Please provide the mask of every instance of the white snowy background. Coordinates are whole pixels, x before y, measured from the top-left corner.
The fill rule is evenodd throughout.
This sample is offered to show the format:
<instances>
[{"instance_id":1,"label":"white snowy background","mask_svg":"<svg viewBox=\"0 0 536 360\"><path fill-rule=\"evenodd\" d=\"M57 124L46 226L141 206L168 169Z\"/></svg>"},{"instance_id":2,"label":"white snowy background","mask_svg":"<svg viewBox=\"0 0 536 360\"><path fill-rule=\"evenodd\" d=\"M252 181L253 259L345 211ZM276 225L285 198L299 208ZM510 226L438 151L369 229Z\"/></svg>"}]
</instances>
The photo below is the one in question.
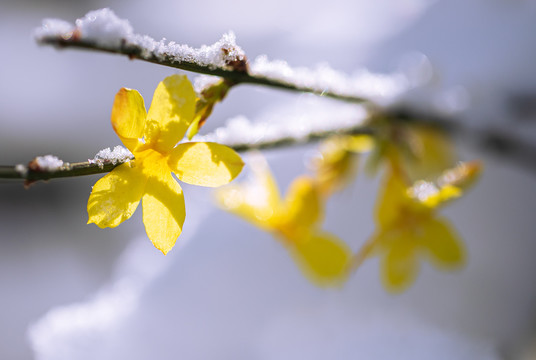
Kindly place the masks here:
<instances>
[{"instance_id":1,"label":"white snowy background","mask_svg":"<svg viewBox=\"0 0 536 360\"><path fill-rule=\"evenodd\" d=\"M414 287L400 296L388 295L380 285L377 261L370 261L340 290L315 289L300 273L283 248L264 233L234 217L212 207L209 190L186 186L187 220L178 246L165 258L152 247L145 235L139 211L131 220L110 231L87 225L86 201L96 176L39 183L25 191L19 182L0 182L0 359L246 359L481 359L528 358L536 327L536 224L536 174L505 161L483 155L461 145L464 159L484 158L486 169L481 181L469 195L445 211L468 244L469 264L459 273L442 273L426 265ZM157 83L175 70L112 55L36 46L31 34L44 17L61 18L72 22L94 8L110 7L121 17L129 19L136 32L198 46L215 42L225 31L234 30L238 43L251 58L262 54L287 60L293 66L311 66L324 62L349 74L362 67L388 74L423 53L434 67L433 80L426 88L407 95L414 106L430 110L455 110L467 106L460 118L475 124L513 129L530 140L534 135L534 104L521 112L511 99L520 98L536 101L536 2L528 0L476 0L280 1L91 1L1 1L0 10L0 164L24 163L36 155L54 154L68 162L92 158L98 150L120 144L108 121L114 94L122 86L138 89L148 102ZM206 131L239 114L254 119L287 112L307 113L308 108L332 101L245 85L232 90L225 102L216 108ZM372 210L378 183L361 176L355 184L330 202L325 226L349 242L354 249L373 231ZM304 157L313 147L271 151L266 154L282 188L304 170Z\"/></svg>"}]
</instances>

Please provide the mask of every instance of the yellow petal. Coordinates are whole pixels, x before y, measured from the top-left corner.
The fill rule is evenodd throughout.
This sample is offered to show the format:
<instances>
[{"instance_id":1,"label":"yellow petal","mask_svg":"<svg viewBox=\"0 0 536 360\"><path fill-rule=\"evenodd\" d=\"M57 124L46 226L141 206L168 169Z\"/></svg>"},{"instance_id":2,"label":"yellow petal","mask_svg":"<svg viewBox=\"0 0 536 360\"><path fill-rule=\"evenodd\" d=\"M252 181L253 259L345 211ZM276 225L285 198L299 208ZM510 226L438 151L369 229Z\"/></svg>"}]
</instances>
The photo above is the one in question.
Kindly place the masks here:
<instances>
[{"instance_id":1,"label":"yellow petal","mask_svg":"<svg viewBox=\"0 0 536 360\"><path fill-rule=\"evenodd\" d=\"M392 172L387 174L386 175L386 179L383 183L379 199L377 200L375 214L376 212L376 220L381 227L389 226L394 221L400 217L400 213L401 207L408 201L406 186L402 178L396 173Z\"/></svg>"},{"instance_id":2,"label":"yellow petal","mask_svg":"<svg viewBox=\"0 0 536 360\"><path fill-rule=\"evenodd\" d=\"M144 191L147 180L138 167L131 167L130 163L126 163L118 166L111 172L102 178L94 185L90 196L88 200L87 209L89 218L88 223L94 223L101 228L108 227L115 227L132 216L138 205Z\"/></svg>"},{"instance_id":3,"label":"yellow petal","mask_svg":"<svg viewBox=\"0 0 536 360\"><path fill-rule=\"evenodd\" d=\"M244 163L238 154L229 147L215 143L205 142L193 142L180 144L174 149L170 155L168 165L181 181L191 184L210 187L217 187L228 183L234 179L242 170Z\"/></svg>"},{"instance_id":4,"label":"yellow petal","mask_svg":"<svg viewBox=\"0 0 536 360\"><path fill-rule=\"evenodd\" d=\"M232 184L219 189L215 193L217 202L225 209L241 217L259 227L265 230L274 230L276 215L280 213L282 205L277 185L264 158L260 155L256 156L250 155L248 159L248 167L250 168L249 179L241 184Z\"/></svg>"},{"instance_id":5,"label":"yellow petal","mask_svg":"<svg viewBox=\"0 0 536 360\"><path fill-rule=\"evenodd\" d=\"M416 202L416 204L420 204L430 209L435 208L461 196L462 192L460 188L450 185L445 185L439 189L434 183L422 180L419 180L406 190L406 194Z\"/></svg>"},{"instance_id":6,"label":"yellow petal","mask_svg":"<svg viewBox=\"0 0 536 360\"><path fill-rule=\"evenodd\" d=\"M324 195L328 195L335 191L339 190L353 179L357 172L357 155L346 147L347 141L350 137L333 137L323 142L319 149L321 155L315 160L313 164L316 172L315 176L319 184L321 190Z\"/></svg>"},{"instance_id":7,"label":"yellow petal","mask_svg":"<svg viewBox=\"0 0 536 360\"><path fill-rule=\"evenodd\" d=\"M250 191L251 188L239 185L229 185L219 189L215 193L215 197L217 202L223 209L241 217L245 220L264 230L270 231L273 230L271 219L274 214L274 210L270 207L261 199L258 201L263 196L255 191Z\"/></svg>"},{"instance_id":8,"label":"yellow petal","mask_svg":"<svg viewBox=\"0 0 536 360\"><path fill-rule=\"evenodd\" d=\"M421 225L419 236L419 241L421 245L426 251L435 265L445 268L454 268L464 264L466 257L465 249L461 240L452 227L444 219L430 219Z\"/></svg>"},{"instance_id":9,"label":"yellow petal","mask_svg":"<svg viewBox=\"0 0 536 360\"><path fill-rule=\"evenodd\" d=\"M199 129L199 124L201 120L202 116L203 115L197 114L196 114L195 118L188 129L187 134L187 139L190 140L198 133Z\"/></svg>"},{"instance_id":10,"label":"yellow petal","mask_svg":"<svg viewBox=\"0 0 536 360\"><path fill-rule=\"evenodd\" d=\"M375 138L370 135L363 134L361 135L357 135L345 137L345 147L350 151L358 153L365 153L371 151L375 146L376 142Z\"/></svg>"},{"instance_id":11,"label":"yellow petal","mask_svg":"<svg viewBox=\"0 0 536 360\"><path fill-rule=\"evenodd\" d=\"M138 143L138 139L142 138L144 130L146 116L146 112L143 98L138 91L132 89L122 88L116 94L112 110L111 121L114 130L118 135L123 143L132 152Z\"/></svg>"},{"instance_id":12,"label":"yellow petal","mask_svg":"<svg viewBox=\"0 0 536 360\"><path fill-rule=\"evenodd\" d=\"M439 189L438 193L425 199L422 203L430 208L434 208L437 207L462 196L462 191L460 188L450 185L446 185Z\"/></svg>"},{"instance_id":13,"label":"yellow petal","mask_svg":"<svg viewBox=\"0 0 536 360\"><path fill-rule=\"evenodd\" d=\"M401 292L407 289L415 280L419 271L419 265L416 252L415 241L409 232L399 234L400 237L391 243L391 245L386 254L381 260L381 272L382 280L388 291L395 292Z\"/></svg>"},{"instance_id":14,"label":"yellow petal","mask_svg":"<svg viewBox=\"0 0 536 360\"><path fill-rule=\"evenodd\" d=\"M295 245L290 247L291 253L304 273L315 283L322 286L327 286L340 285L346 278L348 274L347 269L351 255L351 251L345 243L332 234L319 232L315 234L311 234L309 238L295 243Z\"/></svg>"},{"instance_id":15,"label":"yellow petal","mask_svg":"<svg viewBox=\"0 0 536 360\"><path fill-rule=\"evenodd\" d=\"M286 223L295 224L299 226L308 227L320 221L323 215L322 205L319 191L312 178L306 176L302 176L294 180L289 188L285 203L286 203L286 210L285 219L281 219Z\"/></svg>"},{"instance_id":16,"label":"yellow petal","mask_svg":"<svg viewBox=\"0 0 536 360\"><path fill-rule=\"evenodd\" d=\"M142 199L143 215L143 221L148 237L156 248L166 254L172 249L181 233L183 224L185 219L185 207L184 198L181 187L171 175L168 171L168 174L156 177L150 177L147 183L146 192Z\"/></svg>"},{"instance_id":17,"label":"yellow petal","mask_svg":"<svg viewBox=\"0 0 536 360\"><path fill-rule=\"evenodd\" d=\"M145 130L145 141L150 144L158 151L165 153L169 152L183 137L190 124L193 120L195 111L196 95L190 82L185 75L174 75L168 77L159 83L154 93L150 109L147 116L147 120Z\"/></svg>"}]
</instances>

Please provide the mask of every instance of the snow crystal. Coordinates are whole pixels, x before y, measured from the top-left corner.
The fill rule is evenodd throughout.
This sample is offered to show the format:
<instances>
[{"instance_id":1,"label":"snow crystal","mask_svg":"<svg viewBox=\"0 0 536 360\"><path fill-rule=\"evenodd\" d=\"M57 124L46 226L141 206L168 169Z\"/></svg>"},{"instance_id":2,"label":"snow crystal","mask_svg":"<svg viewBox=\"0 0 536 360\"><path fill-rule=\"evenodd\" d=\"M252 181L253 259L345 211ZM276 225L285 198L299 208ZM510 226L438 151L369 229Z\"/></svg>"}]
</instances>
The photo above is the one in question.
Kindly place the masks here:
<instances>
[{"instance_id":1,"label":"snow crystal","mask_svg":"<svg viewBox=\"0 0 536 360\"><path fill-rule=\"evenodd\" d=\"M59 170L64 166L64 162L57 157L52 155L48 155L44 156L40 156L35 158L35 161L39 169L43 171L55 171Z\"/></svg>"},{"instance_id":2,"label":"snow crystal","mask_svg":"<svg viewBox=\"0 0 536 360\"><path fill-rule=\"evenodd\" d=\"M141 58L155 57L160 60L164 60L179 62L188 62L212 68L225 68L237 61L245 61L246 57L242 49L237 45L234 33L230 32L224 34L220 40L211 46L203 45L199 50L186 45L180 44L164 39L157 41L146 35L135 34L128 20L117 17L111 9L106 8L88 12L84 17L76 20L76 26L61 20L48 19L44 21L42 27L36 29L35 34L37 41L42 42L52 41L60 39L72 41L89 42L108 49L118 49L123 46L139 49Z\"/></svg>"},{"instance_id":3,"label":"snow crystal","mask_svg":"<svg viewBox=\"0 0 536 360\"><path fill-rule=\"evenodd\" d=\"M76 27L79 32L81 37L94 40L98 44L104 46L116 47L120 46L123 39L126 39L133 35L133 30L128 20L118 18L112 10L108 8L104 8L102 9L88 12L83 18L76 20Z\"/></svg>"},{"instance_id":4,"label":"snow crystal","mask_svg":"<svg viewBox=\"0 0 536 360\"><path fill-rule=\"evenodd\" d=\"M354 96L386 102L392 100L406 91L412 86L411 82L407 75L400 72L392 74L375 74L365 69L361 69L352 76L349 76L333 69L328 64L319 64L313 69L302 67L293 68L287 62L280 60L269 61L267 56L263 55L256 58L250 66L250 74L261 77L276 79L284 83L297 85L304 88L310 88L319 93L326 92L330 92L344 96Z\"/></svg>"},{"instance_id":5,"label":"snow crystal","mask_svg":"<svg viewBox=\"0 0 536 360\"><path fill-rule=\"evenodd\" d=\"M20 175L24 177L26 176L28 172L28 168L25 165L21 164L17 164L15 167L15 171L19 173Z\"/></svg>"},{"instance_id":6,"label":"snow crystal","mask_svg":"<svg viewBox=\"0 0 536 360\"><path fill-rule=\"evenodd\" d=\"M112 150L108 148L101 150L97 153L93 159L88 159L89 164L97 164L100 168L105 164L111 164L115 165L116 164L125 162L133 159L132 153L127 149L123 147L118 145Z\"/></svg>"},{"instance_id":7,"label":"snow crystal","mask_svg":"<svg viewBox=\"0 0 536 360\"><path fill-rule=\"evenodd\" d=\"M417 199L422 202L426 201L430 197L438 194L439 190L436 185L430 182L420 180L415 183L412 187L408 189L408 195L413 198Z\"/></svg>"},{"instance_id":8,"label":"snow crystal","mask_svg":"<svg viewBox=\"0 0 536 360\"><path fill-rule=\"evenodd\" d=\"M197 94L201 94L204 90L221 81L221 78L216 76L204 75L200 75L194 78L193 87Z\"/></svg>"}]
</instances>

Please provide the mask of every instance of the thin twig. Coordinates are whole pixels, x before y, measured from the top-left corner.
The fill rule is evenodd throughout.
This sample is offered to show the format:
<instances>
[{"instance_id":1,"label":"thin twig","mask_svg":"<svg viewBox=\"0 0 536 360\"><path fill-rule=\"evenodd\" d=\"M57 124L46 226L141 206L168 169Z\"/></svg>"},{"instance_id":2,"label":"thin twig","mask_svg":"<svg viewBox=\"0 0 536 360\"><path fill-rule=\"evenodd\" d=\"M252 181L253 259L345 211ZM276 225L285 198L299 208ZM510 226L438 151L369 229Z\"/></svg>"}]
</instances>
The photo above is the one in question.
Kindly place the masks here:
<instances>
[{"instance_id":1,"label":"thin twig","mask_svg":"<svg viewBox=\"0 0 536 360\"><path fill-rule=\"evenodd\" d=\"M470 126L464 123L462 120L450 119L429 114L419 114L414 111L405 109L403 110L398 109L389 111L389 117L393 120L410 124L415 124L435 127L442 131L445 131L465 145L475 148L482 152L509 160L512 163L517 165L521 169L525 169L536 173L536 145L525 140L503 129L498 129Z\"/></svg>"},{"instance_id":2,"label":"thin twig","mask_svg":"<svg viewBox=\"0 0 536 360\"><path fill-rule=\"evenodd\" d=\"M127 160L123 161L119 161L114 164L110 163L98 164L88 161L86 162L68 163L55 170L51 170L41 169L35 166L0 166L0 178L24 180L29 183L40 180L47 180L55 178L72 177L105 173L109 172L121 164L127 161L136 161L134 160ZM328 137L338 135L373 134L374 129L360 125L334 130L312 132L301 138L296 138L289 136L280 137L275 139L257 141L253 143L240 143L224 144L239 152L243 152L251 150L261 150L300 145L315 142Z\"/></svg>"}]
</instances>

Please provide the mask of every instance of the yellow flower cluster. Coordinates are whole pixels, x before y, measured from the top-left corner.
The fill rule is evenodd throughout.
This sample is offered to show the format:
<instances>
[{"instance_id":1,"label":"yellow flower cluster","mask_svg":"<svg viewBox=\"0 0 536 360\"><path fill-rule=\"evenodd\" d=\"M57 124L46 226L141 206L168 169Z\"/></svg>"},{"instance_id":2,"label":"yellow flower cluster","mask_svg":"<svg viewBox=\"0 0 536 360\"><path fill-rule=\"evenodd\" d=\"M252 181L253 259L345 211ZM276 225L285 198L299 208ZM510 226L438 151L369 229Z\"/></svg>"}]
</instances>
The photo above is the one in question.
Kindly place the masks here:
<instances>
[{"instance_id":1,"label":"yellow flower cluster","mask_svg":"<svg viewBox=\"0 0 536 360\"><path fill-rule=\"evenodd\" d=\"M447 220L437 214L437 210L449 201L462 195L463 186L462 182L446 182L439 184L423 181L418 181L408 188L399 172L391 171L387 174L385 183L382 187L383 191L378 202L375 217L377 229L371 240L371 256L381 256L381 274L383 282L387 289L394 292L403 291L413 283L419 271L419 257L427 258L435 265L443 269L454 269L463 265L466 257L465 249L462 241ZM475 176L479 169L479 165L475 163L463 164L456 168L445 173L445 177L449 177L452 172L464 173L463 178Z\"/></svg>"},{"instance_id":2,"label":"yellow flower cluster","mask_svg":"<svg viewBox=\"0 0 536 360\"><path fill-rule=\"evenodd\" d=\"M389 291L398 292L407 289L413 282L418 274L420 257L427 258L434 264L443 269L457 268L464 263L466 255L463 243L447 220L437 214L437 210L449 201L461 196L465 188L473 182L480 170L479 163L462 164L445 172L434 182L415 179L432 177L454 164L454 154L450 143L441 133L429 128L398 127L381 124L382 134L374 138L362 135L358 136L335 137L324 142L320 147L320 155L312 161L313 175L299 177L293 181L283 201L280 197L276 183L265 162L258 160L250 163L253 176L250 182L226 187L218 191L218 199L224 208L240 216L264 230L270 232L287 247L303 271L316 283L322 285L339 284L366 259L375 256L381 257L381 272L383 283ZM351 254L348 247L342 240L320 228L327 198L353 179L356 173L359 154L373 150L369 160L369 169L376 168L382 163L387 169L375 213L376 230L372 236L355 255Z\"/></svg>"},{"instance_id":3,"label":"yellow flower cluster","mask_svg":"<svg viewBox=\"0 0 536 360\"><path fill-rule=\"evenodd\" d=\"M446 219L438 215L438 210L451 200L461 197L465 189L474 182L481 169L479 162L461 163L456 167L447 169L455 163L453 147L445 136L436 130L424 127L395 127L390 130L391 138L383 139L383 161L387 169L375 213L376 230L367 243L366 257L380 256L381 277L384 285L390 292L400 292L406 290L415 280L419 271L419 257L429 260L440 269L456 269L464 264L466 256L465 248L461 239ZM416 180L415 179L436 177L436 181ZM441 170L444 173L437 177Z\"/></svg>"}]
</instances>

